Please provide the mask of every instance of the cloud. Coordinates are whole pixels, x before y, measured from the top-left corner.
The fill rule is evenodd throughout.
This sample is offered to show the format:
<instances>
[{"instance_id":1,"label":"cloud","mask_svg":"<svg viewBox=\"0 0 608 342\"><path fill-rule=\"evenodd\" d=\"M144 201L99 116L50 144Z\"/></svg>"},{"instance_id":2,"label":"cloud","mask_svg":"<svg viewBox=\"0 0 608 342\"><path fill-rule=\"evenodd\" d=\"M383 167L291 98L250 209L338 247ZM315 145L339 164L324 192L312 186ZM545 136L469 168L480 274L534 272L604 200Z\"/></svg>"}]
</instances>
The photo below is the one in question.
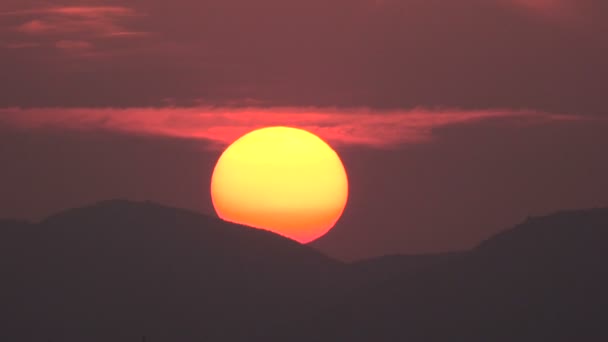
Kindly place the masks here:
<instances>
[{"instance_id":1,"label":"cloud","mask_svg":"<svg viewBox=\"0 0 608 342\"><path fill-rule=\"evenodd\" d=\"M191 106L202 103L217 106L261 104L274 107L368 107L382 110L424 107L466 108L471 110L489 108L528 108L544 112L604 115L605 87L599 75L608 73L608 51L605 47L605 34L608 30L608 0L469 0L435 1L413 0L257 0L173 0L171 6L159 1L137 0L126 2L105 0L85 2L80 4L124 4L119 6L67 6L70 2L62 0L45 0L43 8L36 0L6 0L14 4L0 18L0 72L7 87L0 94L0 107L155 107L164 105ZM65 48L65 42L83 42L90 45L87 51ZM567 23L552 14L562 12L579 19Z\"/></svg>"},{"instance_id":2,"label":"cloud","mask_svg":"<svg viewBox=\"0 0 608 342\"><path fill-rule=\"evenodd\" d=\"M505 3L523 11L545 18L551 19L554 23L584 25L587 16L583 12L584 8L579 5L576 0L506 0Z\"/></svg>"},{"instance_id":3,"label":"cloud","mask_svg":"<svg viewBox=\"0 0 608 342\"><path fill-rule=\"evenodd\" d=\"M533 10L540 11L553 11L557 9L563 8L572 2L569 0L507 0L516 5Z\"/></svg>"},{"instance_id":4,"label":"cloud","mask_svg":"<svg viewBox=\"0 0 608 342\"><path fill-rule=\"evenodd\" d=\"M69 50L84 50L92 48L92 44L88 42L84 41L65 40L61 40L56 43L56 47L60 49Z\"/></svg>"},{"instance_id":5,"label":"cloud","mask_svg":"<svg viewBox=\"0 0 608 342\"><path fill-rule=\"evenodd\" d=\"M56 7L47 9L46 12L51 13L81 17L94 17L92 18L111 16L130 16L136 14L131 8L114 6L69 6L65 7Z\"/></svg>"},{"instance_id":6,"label":"cloud","mask_svg":"<svg viewBox=\"0 0 608 342\"><path fill-rule=\"evenodd\" d=\"M56 6L52 7L36 8L22 10L0 12L0 19L10 18L9 24L0 25L11 31L15 32L19 35L11 37L12 42L3 45L8 48L25 44L35 44L39 47L55 48L63 51L68 50L72 51L85 48L90 49L95 48L98 42L103 43L113 39L133 38L146 36L148 32L133 30L128 27L128 21L133 18L143 16L132 8L116 6ZM103 54L99 50L97 54ZM94 56L91 52L88 56Z\"/></svg>"},{"instance_id":7,"label":"cloud","mask_svg":"<svg viewBox=\"0 0 608 342\"><path fill-rule=\"evenodd\" d=\"M406 111L378 111L367 109L303 108L220 108L203 107L199 108L176 108L86 109L5 109L0 111L0 123L28 130L52 129L86 131L109 131L130 134L160 136L203 140L211 143L214 148L228 144L247 132L260 127L280 125L303 128L317 134L331 143L340 146L364 146L376 148L392 148L407 144L423 143L432 140L434 130L443 127L460 124L470 124L484 120L501 119L512 123L527 124L544 124L559 121L580 120L578 116L560 115L528 111L493 110L479 111L451 110L432 111L424 109L417 109Z\"/></svg>"},{"instance_id":8,"label":"cloud","mask_svg":"<svg viewBox=\"0 0 608 342\"><path fill-rule=\"evenodd\" d=\"M22 42L18 43L7 43L3 45L4 48L9 49L27 49L40 47L40 44L38 43L25 42Z\"/></svg>"},{"instance_id":9,"label":"cloud","mask_svg":"<svg viewBox=\"0 0 608 342\"><path fill-rule=\"evenodd\" d=\"M125 7L94 7L80 6L78 7L52 7L43 9L12 12L8 12L4 13L5 16L9 15L30 18L25 22L15 27L17 31L31 35L52 34L82 34L97 37L105 37L129 35L144 34L140 32L134 32L129 30L120 23L126 17L131 17L137 15L133 9Z\"/></svg>"},{"instance_id":10,"label":"cloud","mask_svg":"<svg viewBox=\"0 0 608 342\"><path fill-rule=\"evenodd\" d=\"M16 28L19 31L24 33L35 34L43 33L49 31L53 29L53 26L41 20L32 20L20 25Z\"/></svg>"}]
</instances>

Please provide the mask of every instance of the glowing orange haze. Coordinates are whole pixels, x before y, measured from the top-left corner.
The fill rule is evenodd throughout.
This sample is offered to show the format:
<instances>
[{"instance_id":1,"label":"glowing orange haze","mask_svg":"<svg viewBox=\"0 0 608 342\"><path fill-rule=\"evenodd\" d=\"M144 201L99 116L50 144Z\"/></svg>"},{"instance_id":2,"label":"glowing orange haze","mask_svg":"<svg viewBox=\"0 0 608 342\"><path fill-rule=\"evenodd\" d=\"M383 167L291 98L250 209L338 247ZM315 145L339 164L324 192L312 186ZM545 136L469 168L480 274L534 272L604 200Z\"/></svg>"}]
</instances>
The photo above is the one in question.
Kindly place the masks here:
<instances>
[{"instance_id":1,"label":"glowing orange haze","mask_svg":"<svg viewBox=\"0 0 608 342\"><path fill-rule=\"evenodd\" d=\"M226 149L218 161L212 177L211 192L214 206L219 216L225 220L268 230L304 243L317 239L331 229L342 214L346 204L348 195L348 183L345 170L337 154L323 141L311 133L300 129L284 127L268 127L251 132L240 138Z\"/></svg>"},{"instance_id":2,"label":"glowing orange haze","mask_svg":"<svg viewBox=\"0 0 608 342\"><path fill-rule=\"evenodd\" d=\"M135 108L121 109L107 108L103 109L79 108L0 109L0 124L7 124L27 129L114 131L128 134L164 136L205 140L212 143L214 148L224 147L242 135L254 129L271 126L285 125L301 128L314 133L337 147L357 145L379 148L389 148L403 144L422 143L433 139L433 129L459 124L468 124L491 119L508 119L515 123L538 124L581 119L576 116L527 111L499 109L487 110L461 110L457 109L436 111L421 109L384 111L361 108L357 109L305 108L201 108Z\"/></svg>"}]
</instances>

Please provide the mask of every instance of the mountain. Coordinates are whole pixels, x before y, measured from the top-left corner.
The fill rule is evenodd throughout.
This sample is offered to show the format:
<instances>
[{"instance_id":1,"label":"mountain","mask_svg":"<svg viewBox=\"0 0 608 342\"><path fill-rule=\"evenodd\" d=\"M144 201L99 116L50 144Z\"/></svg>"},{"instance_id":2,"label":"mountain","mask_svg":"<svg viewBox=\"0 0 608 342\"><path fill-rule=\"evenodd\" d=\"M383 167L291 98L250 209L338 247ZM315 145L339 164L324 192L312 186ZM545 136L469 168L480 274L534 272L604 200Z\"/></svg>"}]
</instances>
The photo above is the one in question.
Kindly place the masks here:
<instances>
[{"instance_id":1,"label":"mountain","mask_svg":"<svg viewBox=\"0 0 608 342\"><path fill-rule=\"evenodd\" d=\"M486 241L470 251L432 255L395 255L347 264L328 258L309 247L266 231L249 228L192 212L146 202L107 201L62 212L37 223L0 220L0 341L120 342L138 341L145 335L151 342L229 341L539 341L608 340L608 331L604 328L608 298L608 273L604 264L608 257L608 209L562 212L547 216L533 218Z\"/></svg>"},{"instance_id":2,"label":"mountain","mask_svg":"<svg viewBox=\"0 0 608 342\"><path fill-rule=\"evenodd\" d=\"M106 201L87 207L65 211L36 224L4 221L0 223L0 265L2 302L0 306L0 338L5 341L37 341L50 339L60 341L133 341L134 337L146 335L178 341L201 340L241 340L255 336L258 330L270 329L275 321L312 310L313 304L327 297L345 266L308 247L266 231L248 228L191 212L148 203L121 201Z\"/></svg>"},{"instance_id":3,"label":"mountain","mask_svg":"<svg viewBox=\"0 0 608 342\"><path fill-rule=\"evenodd\" d=\"M309 334L285 335L292 341L555 341L608 341L607 315L608 301L608 269L605 264L608 259L608 209L595 209L582 211L561 212L550 216L533 218L484 242L469 252L460 254L430 267L404 274L354 295L305 324L312 327Z\"/></svg>"},{"instance_id":4,"label":"mountain","mask_svg":"<svg viewBox=\"0 0 608 342\"><path fill-rule=\"evenodd\" d=\"M463 253L459 252L446 252L446 253L411 255L388 255L350 263L350 271L353 277L358 277L363 284L372 284L381 283L403 274L415 274L420 271L428 268L435 267L459 257Z\"/></svg>"}]
</instances>

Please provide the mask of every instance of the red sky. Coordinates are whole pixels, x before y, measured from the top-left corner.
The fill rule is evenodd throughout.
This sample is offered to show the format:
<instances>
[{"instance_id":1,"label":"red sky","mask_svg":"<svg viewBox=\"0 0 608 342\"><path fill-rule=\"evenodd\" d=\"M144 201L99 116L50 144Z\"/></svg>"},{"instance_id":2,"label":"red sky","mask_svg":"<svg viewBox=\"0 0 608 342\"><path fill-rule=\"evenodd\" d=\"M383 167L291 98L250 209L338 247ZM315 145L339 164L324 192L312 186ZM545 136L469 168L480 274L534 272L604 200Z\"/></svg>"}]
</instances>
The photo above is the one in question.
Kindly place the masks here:
<instances>
[{"instance_id":1,"label":"red sky","mask_svg":"<svg viewBox=\"0 0 608 342\"><path fill-rule=\"evenodd\" d=\"M608 144L605 97L608 68L608 3L601 0L307 0L206 0L60 1L4 0L0 6L0 190L0 217L40 218L52 211L110 197L148 199L209 212L208 177L222 146L251 128L279 124L309 128L339 148L351 177L351 203L336 230L316 244L329 254L349 259L388 253L413 253L464 248L530 215L570 208L608 205L608 163L604 151Z\"/></svg>"}]
</instances>

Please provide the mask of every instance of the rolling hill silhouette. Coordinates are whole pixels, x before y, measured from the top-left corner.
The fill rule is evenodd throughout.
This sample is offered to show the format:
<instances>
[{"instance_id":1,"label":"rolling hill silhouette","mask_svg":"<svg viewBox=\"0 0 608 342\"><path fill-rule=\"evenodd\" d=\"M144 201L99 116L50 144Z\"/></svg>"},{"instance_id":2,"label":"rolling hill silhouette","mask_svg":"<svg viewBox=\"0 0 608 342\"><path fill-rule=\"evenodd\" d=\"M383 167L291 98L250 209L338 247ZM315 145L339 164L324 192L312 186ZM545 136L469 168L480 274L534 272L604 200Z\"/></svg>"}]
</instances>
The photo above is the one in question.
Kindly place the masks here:
<instances>
[{"instance_id":1,"label":"rolling hill silhouette","mask_svg":"<svg viewBox=\"0 0 608 342\"><path fill-rule=\"evenodd\" d=\"M455 255L441 263L411 273L407 273L344 300L310 324L316 327L312 335L290 335L289 340L343 341L608 341L608 270L605 264L608 259L608 209L595 210L563 212L545 217L533 218L484 242L469 252Z\"/></svg>"},{"instance_id":2,"label":"rolling hill silhouette","mask_svg":"<svg viewBox=\"0 0 608 342\"><path fill-rule=\"evenodd\" d=\"M333 260L308 247L266 231L252 229L195 213L145 202L105 201L91 206L65 211L36 224L13 221L0 221L0 295L0 339L4 341L137 341L144 334L152 341L395 341L537 341L608 340L608 333L604 328L608 298L608 277L604 263L608 258L608 209L565 212L531 219L484 242L468 252L421 256L390 256L349 264Z\"/></svg>"},{"instance_id":3,"label":"rolling hill silhouette","mask_svg":"<svg viewBox=\"0 0 608 342\"><path fill-rule=\"evenodd\" d=\"M296 307L303 313L314 298L322 298L334 275L339 273L342 265L308 247L265 231L252 229L190 212L147 203L108 201L88 207L62 212L37 224L5 223L0 230L0 254L3 279L0 289L2 294L0 337L6 341L53 339L64 341L77 339L126 341L145 334L157 337L178 337L180 341L207 339L227 340L247 336L255 336L258 330L271 327L274 321L292 313Z\"/></svg>"}]
</instances>

